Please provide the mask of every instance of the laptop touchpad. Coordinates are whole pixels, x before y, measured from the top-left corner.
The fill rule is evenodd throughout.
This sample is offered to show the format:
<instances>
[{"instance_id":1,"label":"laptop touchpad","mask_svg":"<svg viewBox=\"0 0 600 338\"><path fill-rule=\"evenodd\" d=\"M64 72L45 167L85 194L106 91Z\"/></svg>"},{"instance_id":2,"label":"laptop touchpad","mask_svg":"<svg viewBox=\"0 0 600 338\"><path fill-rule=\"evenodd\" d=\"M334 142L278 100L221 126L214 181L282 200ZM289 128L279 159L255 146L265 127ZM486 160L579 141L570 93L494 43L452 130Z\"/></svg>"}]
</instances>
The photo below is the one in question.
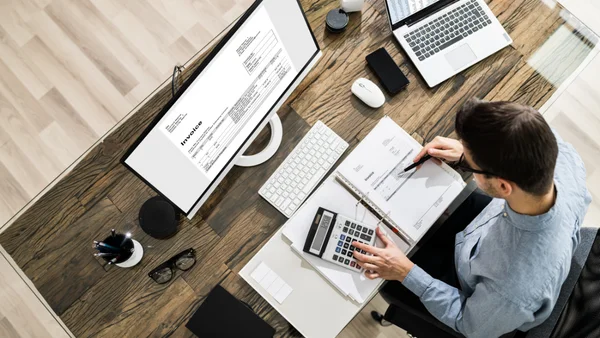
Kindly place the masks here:
<instances>
[{"instance_id":1,"label":"laptop touchpad","mask_svg":"<svg viewBox=\"0 0 600 338\"><path fill-rule=\"evenodd\" d=\"M467 43L463 45L446 54L445 55L446 59L455 71L456 71L476 61L477 57Z\"/></svg>"}]
</instances>

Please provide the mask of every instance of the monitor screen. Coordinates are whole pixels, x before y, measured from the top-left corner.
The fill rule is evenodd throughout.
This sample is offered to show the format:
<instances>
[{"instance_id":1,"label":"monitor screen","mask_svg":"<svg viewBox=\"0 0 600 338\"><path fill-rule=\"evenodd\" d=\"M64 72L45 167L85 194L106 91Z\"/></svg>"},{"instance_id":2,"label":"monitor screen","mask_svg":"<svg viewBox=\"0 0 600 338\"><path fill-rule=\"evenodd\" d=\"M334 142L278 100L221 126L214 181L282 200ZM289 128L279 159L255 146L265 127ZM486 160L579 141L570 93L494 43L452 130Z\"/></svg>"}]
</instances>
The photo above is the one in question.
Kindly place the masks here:
<instances>
[{"instance_id":1,"label":"monitor screen","mask_svg":"<svg viewBox=\"0 0 600 338\"><path fill-rule=\"evenodd\" d=\"M240 155L245 145L251 141L251 136L275 113L274 108L305 68L318 53L319 48L297 0L264 0L255 2L252 6L213 51L185 85L123 158L123 163L147 183L186 214L218 184L218 180Z\"/></svg>"},{"instance_id":2,"label":"monitor screen","mask_svg":"<svg viewBox=\"0 0 600 338\"><path fill-rule=\"evenodd\" d=\"M391 20L391 24L393 25L424 9L441 0L386 0L387 5L389 13Z\"/></svg>"}]
</instances>

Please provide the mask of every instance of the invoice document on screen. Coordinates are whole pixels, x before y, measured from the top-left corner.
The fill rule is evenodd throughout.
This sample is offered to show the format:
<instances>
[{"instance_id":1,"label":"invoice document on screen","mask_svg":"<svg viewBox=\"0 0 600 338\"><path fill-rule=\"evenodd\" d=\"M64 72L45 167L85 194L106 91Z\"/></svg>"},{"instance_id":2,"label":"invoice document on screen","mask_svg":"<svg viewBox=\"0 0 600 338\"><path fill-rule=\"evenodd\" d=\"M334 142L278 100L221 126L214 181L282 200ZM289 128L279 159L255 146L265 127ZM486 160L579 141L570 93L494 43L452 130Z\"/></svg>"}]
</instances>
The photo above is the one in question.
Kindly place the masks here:
<instances>
[{"instance_id":1,"label":"invoice document on screen","mask_svg":"<svg viewBox=\"0 0 600 338\"><path fill-rule=\"evenodd\" d=\"M208 179L213 180L230 160L298 74L265 8L258 9L242 28L227 44L203 72L199 75L166 115L159 128L177 148L205 174Z\"/></svg>"}]
</instances>

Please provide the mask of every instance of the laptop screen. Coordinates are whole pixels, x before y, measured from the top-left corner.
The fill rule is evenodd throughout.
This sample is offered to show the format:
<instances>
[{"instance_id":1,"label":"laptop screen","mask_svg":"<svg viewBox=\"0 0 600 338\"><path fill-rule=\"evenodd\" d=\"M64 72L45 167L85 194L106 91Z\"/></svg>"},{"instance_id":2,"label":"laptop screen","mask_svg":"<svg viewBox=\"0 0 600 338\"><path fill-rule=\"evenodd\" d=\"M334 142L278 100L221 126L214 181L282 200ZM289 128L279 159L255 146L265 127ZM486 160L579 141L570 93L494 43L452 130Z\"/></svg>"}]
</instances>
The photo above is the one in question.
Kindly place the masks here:
<instances>
[{"instance_id":1,"label":"laptop screen","mask_svg":"<svg viewBox=\"0 0 600 338\"><path fill-rule=\"evenodd\" d=\"M437 2L441 0L386 0L387 5L391 21L392 26L401 21L416 13Z\"/></svg>"}]
</instances>

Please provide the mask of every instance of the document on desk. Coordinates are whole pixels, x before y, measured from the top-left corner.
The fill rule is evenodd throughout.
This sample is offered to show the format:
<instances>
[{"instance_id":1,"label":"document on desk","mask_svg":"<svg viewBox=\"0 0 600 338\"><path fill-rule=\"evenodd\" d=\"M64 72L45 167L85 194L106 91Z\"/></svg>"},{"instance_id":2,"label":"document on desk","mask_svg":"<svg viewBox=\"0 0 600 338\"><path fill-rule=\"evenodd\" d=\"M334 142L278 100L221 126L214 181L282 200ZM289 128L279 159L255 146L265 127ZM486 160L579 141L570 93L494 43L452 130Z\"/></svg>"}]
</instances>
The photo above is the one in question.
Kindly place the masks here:
<instances>
[{"instance_id":1,"label":"document on desk","mask_svg":"<svg viewBox=\"0 0 600 338\"><path fill-rule=\"evenodd\" d=\"M383 280L369 280L364 275L341 267L304 252L303 248L315 213L321 207L368 224L377 225L383 217L390 225L399 229L402 236L397 236L381 223L380 226L404 253L409 252L462 190L465 184L460 175L445 164L439 165L429 160L419 169L404 173L403 169L410 164L422 146L389 118L385 117L378 124L287 222L283 229L283 235L291 241L293 250L312 266L341 293L360 303L369 299L381 284ZM377 239L376 246L382 246L381 240Z\"/></svg>"},{"instance_id":2,"label":"document on desk","mask_svg":"<svg viewBox=\"0 0 600 338\"><path fill-rule=\"evenodd\" d=\"M255 19L246 23L243 32L228 42L219 54L219 61L228 65L228 74L223 74L222 69L211 69L210 65L199 75L171 109L177 111L162 122L160 129L177 147L186 156L211 179L215 178L244 141L239 135L249 135L278 99L285 91L287 86L298 74L265 8L259 8L255 14ZM208 87L228 88L217 95L203 95L203 93L214 93Z\"/></svg>"},{"instance_id":3,"label":"document on desk","mask_svg":"<svg viewBox=\"0 0 600 338\"><path fill-rule=\"evenodd\" d=\"M461 176L444 163L439 165L432 161L425 162L420 169L404 172L404 168L413 163L413 159L423 147L401 128L390 117L384 117L337 169L337 173L353 186L368 203L406 235L411 243L419 240L465 186Z\"/></svg>"}]
</instances>

